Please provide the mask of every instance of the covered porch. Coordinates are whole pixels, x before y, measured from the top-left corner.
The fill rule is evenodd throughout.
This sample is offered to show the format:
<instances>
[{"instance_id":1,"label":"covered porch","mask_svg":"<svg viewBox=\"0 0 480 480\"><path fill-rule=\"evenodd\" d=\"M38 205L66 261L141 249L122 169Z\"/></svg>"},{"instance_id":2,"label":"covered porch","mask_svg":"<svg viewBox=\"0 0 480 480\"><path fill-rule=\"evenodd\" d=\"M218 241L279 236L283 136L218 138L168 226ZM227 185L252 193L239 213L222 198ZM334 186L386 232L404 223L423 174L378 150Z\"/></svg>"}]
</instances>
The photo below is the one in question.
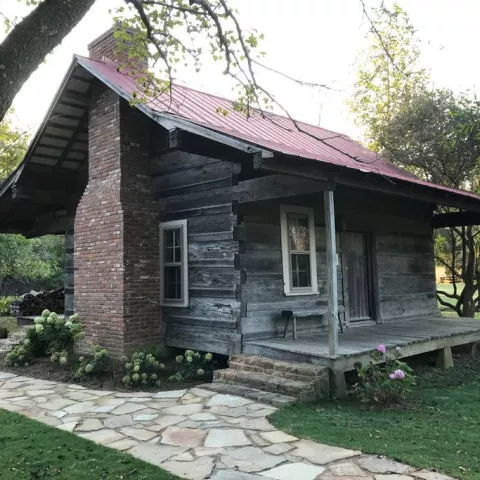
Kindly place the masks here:
<instances>
[{"instance_id":1,"label":"covered porch","mask_svg":"<svg viewBox=\"0 0 480 480\"><path fill-rule=\"evenodd\" d=\"M386 345L387 353L400 346L401 356L406 357L439 350L441 355L445 354L444 350L454 346L476 342L480 342L480 320L469 318L450 318L438 316L428 316L401 320L379 324L372 324L349 328L343 333L338 333L338 346L335 354L330 353L328 332L311 335L300 336L295 340L290 336L248 341L243 344L243 353L247 354L265 356L279 360L301 362L330 367L335 372L346 372L354 369L355 363L368 361L373 350L380 344Z\"/></svg>"}]
</instances>

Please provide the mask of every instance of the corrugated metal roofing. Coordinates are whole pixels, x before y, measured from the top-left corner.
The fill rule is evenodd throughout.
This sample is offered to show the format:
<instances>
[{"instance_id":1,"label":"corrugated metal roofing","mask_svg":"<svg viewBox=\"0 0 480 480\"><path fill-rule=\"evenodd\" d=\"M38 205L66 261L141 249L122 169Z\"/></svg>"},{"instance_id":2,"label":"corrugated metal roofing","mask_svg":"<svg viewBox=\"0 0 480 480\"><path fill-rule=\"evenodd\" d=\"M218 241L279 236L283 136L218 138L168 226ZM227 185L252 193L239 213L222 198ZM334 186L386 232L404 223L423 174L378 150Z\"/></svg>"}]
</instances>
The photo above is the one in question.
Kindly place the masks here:
<instances>
[{"instance_id":1,"label":"corrugated metal roofing","mask_svg":"<svg viewBox=\"0 0 480 480\"><path fill-rule=\"evenodd\" d=\"M146 105L154 112L167 114L187 120L193 123L272 151L374 174L452 193L480 200L480 195L439 185L421 180L367 149L346 135L301 122L296 122L302 131L288 118L273 114L255 115L248 118L243 114L234 110L232 101L187 87L175 86L172 95L166 94L154 99L147 99ZM77 56L80 63L101 80L130 97L139 90L134 78L118 71L117 65L109 60L103 62ZM228 116L218 112L228 111Z\"/></svg>"}]
</instances>

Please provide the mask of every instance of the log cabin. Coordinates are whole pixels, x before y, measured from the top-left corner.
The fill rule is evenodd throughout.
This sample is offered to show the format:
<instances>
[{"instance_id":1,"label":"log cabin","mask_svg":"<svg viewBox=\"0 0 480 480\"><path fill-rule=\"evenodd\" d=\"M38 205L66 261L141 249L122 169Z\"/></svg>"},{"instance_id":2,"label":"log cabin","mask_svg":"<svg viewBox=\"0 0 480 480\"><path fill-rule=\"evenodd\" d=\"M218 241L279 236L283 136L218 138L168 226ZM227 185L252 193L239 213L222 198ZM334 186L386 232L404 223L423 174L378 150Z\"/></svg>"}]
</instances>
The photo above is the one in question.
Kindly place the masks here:
<instances>
[{"instance_id":1,"label":"log cabin","mask_svg":"<svg viewBox=\"0 0 480 480\"><path fill-rule=\"evenodd\" d=\"M116 356L151 344L194 349L228 355L241 353L324 366L342 374L383 342L389 349L401 345L406 356L480 340L480 325L473 319L442 319L436 303L433 233L435 227L480 223L480 196L426 182L395 166L347 136L272 114L253 114L248 118L235 110L229 100L177 85L170 94L130 103L138 88L134 78L121 72L112 29L89 45L89 58L76 55L20 167L0 186L0 231L21 233L29 237L53 233L66 235L65 314L78 313L86 327L86 344L107 346ZM456 207L457 213L439 214L438 206Z\"/></svg>"}]
</instances>

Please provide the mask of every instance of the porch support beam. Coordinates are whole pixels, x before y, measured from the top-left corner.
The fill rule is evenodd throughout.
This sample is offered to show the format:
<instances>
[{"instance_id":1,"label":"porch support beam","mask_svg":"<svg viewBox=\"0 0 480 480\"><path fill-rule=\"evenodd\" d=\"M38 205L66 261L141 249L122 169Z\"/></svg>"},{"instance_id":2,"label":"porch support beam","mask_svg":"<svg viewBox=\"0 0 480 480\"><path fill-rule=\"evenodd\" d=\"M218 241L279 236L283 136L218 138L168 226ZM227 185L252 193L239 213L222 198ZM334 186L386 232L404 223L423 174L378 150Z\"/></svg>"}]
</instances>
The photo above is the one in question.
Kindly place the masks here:
<instances>
[{"instance_id":1,"label":"porch support beam","mask_svg":"<svg viewBox=\"0 0 480 480\"><path fill-rule=\"evenodd\" d=\"M335 224L334 195L332 189L324 192L326 244L327 264L327 281L328 303L328 327L329 349L329 355L337 355L338 351L338 299L336 249L336 231Z\"/></svg>"},{"instance_id":2,"label":"porch support beam","mask_svg":"<svg viewBox=\"0 0 480 480\"><path fill-rule=\"evenodd\" d=\"M333 183L324 181L307 179L281 174L274 174L242 181L238 185L234 187L234 199L240 203L244 203L275 199L298 195L320 192L334 189Z\"/></svg>"},{"instance_id":3,"label":"porch support beam","mask_svg":"<svg viewBox=\"0 0 480 480\"><path fill-rule=\"evenodd\" d=\"M432 221L432 227L437 228L454 227L465 226L480 225L480 212L464 211L459 212L453 212L434 215Z\"/></svg>"}]
</instances>

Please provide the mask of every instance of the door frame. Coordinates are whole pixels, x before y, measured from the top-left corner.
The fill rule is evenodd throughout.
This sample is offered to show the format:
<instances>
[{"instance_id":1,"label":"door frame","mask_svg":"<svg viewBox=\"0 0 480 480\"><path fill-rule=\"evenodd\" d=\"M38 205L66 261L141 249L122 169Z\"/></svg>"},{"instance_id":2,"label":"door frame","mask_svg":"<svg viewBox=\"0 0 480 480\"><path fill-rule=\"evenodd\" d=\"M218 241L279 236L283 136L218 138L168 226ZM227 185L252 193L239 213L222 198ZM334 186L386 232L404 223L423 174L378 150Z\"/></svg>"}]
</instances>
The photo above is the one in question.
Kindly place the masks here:
<instances>
[{"instance_id":1,"label":"door frame","mask_svg":"<svg viewBox=\"0 0 480 480\"><path fill-rule=\"evenodd\" d=\"M364 248L366 256L366 269L367 293L368 308L371 321L381 323L379 312L378 278L378 274L376 252L376 242L374 232L369 230L345 230L341 232L340 238L342 253L341 252L342 262L342 285L345 313L345 322L347 326L351 326L350 315L350 306L349 302L350 298L348 284L347 252L345 248L346 240L346 236L351 233L354 234L361 234L365 240ZM363 320L359 320L358 323L361 324Z\"/></svg>"}]
</instances>

